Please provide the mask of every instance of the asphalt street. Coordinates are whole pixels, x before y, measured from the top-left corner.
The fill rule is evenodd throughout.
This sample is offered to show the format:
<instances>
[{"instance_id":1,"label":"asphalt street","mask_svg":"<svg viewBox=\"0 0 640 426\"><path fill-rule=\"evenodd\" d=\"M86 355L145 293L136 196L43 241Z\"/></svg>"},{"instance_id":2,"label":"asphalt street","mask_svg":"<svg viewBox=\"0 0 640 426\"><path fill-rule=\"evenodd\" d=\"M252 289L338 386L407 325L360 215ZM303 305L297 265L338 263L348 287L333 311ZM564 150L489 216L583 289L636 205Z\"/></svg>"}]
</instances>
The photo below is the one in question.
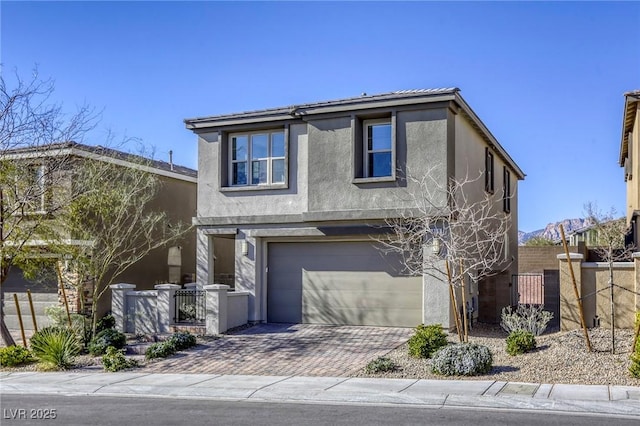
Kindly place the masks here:
<instances>
[{"instance_id":1,"label":"asphalt street","mask_svg":"<svg viewBox=\"0 0 640 426\"><path fill-rule=\"evenodd\" d=\"M138 426L181 425L366 425L464 425L485 426L506 425L531 426L566 426L637 425L639 419L613 415L565 413L500 409L460 408L438 408L385 404L379 405L333 404L319 403L311 404L246 401L230 401L181 398L120 397L72 395L17 395L2 395L0 406L2 425L66 425L71 426L134 425Z\"/></svg>"}]
</instances>

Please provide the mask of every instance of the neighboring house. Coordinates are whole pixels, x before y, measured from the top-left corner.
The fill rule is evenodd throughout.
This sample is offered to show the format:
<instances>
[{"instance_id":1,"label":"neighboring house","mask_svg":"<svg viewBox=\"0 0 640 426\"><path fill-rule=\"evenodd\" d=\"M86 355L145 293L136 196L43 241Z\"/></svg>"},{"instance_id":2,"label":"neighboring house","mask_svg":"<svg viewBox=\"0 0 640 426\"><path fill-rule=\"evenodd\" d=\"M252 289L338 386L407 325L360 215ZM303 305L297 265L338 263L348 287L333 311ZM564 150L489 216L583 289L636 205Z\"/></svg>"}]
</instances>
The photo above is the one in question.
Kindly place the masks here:
<instances>
[{"instance_id":1,"label":"neighboring house","mask_svg":"<svg viewBox=\"0 0 640 426\"><path fill-rule=\"evenodd\" d=\"M172 221L191 222L196 210L197 174L195 170L167 162L145 159L141 164L140 157L113 149L68 142L30 148L16 149L3 152L3 161L16 161L28 170L34 181L43 187L33 199L32 204L28 206L29 214L48 215L56 214L51 206L59 202L60 198L64 199L64 192L72 190L73 185L71 169L84 159L95 159L115 164L124 167L141 167L161 178L162 185L156 199L153 203L154 207L165 211ZM179 242L179 246L156 249L119 276L118 281L136 284L137 289L152 289L155 284L162 282L191 282L195 272L195 231L191 231ZM9 318L16 313L12 293L23 294L28 288L33 293L38 314L42 314L45 306L58 302L58 285L54 276L46 282L35 283L25 280L19 269L14 267L2 287L9 329L14 329L18 326L14 318ZM52 164L56 158L64 158L65 165L54 172L62 174L62 178L57 178L55 188L50 188L52 179L48 179L48 164ZM99 302L98 310L103 314L111 305L109 291ZM73 312L78 309L79 299L71 291L66 296L73 302L70 307ZM90 242L69 240L69 244L90 244ZM36 241L32 245L43 244L43 252L46 253L46 243ZM65 271L63 280L67 280L72 272ZM181 266L169 266L169 256L175 265L181 262ZM26 303L22 307L23 315L28 311ZM25 325L31 328L31 320L25 320Z\"/></svg>"},{"instance_id":2,"label":"neighboring house","mask_svg":"<svg viewBox=\"0 0 640 426\"><path fill-rule=\"evenodd\" d=\"M477 178L474 196L484 196L485 190L500 194L496 206L511 220L505 270L471 288L468 300L472 299L481 320L497 322L502 307L513 303L510 275L517 273L517 184L524 174L459 94L459 89L435 89L398 92L186 120L186 127L199 136L198 214L195 220L198 235L197 282L210 285L228 279L236 291L249 291L249 321L291 323L341 324L413 327L421 323L441 323L447 327L453 326L447 285L428 276L404 276L400 256L380 252L374 239L384 235L385 219L415 207L402 201L403 191L414 189L401 176L425 174L433 166L439 166L438 178L445 188L449 178Z\"/></svg>"},{"instance_id":3,"label":"neighboring house","mask_svg":"<svg viewBox=\"0 0 640 426\"><path fill-rule=\"evenodd\" d=\"M625 93L625 103L623 115L621 143L619 162L620 166L624 168L624 177L627 184L626 205L626 214L627 222L631 229L627 243L633 243L636 247L640 247L640 133L640 90Z\"/></svg>"}]
</instances>

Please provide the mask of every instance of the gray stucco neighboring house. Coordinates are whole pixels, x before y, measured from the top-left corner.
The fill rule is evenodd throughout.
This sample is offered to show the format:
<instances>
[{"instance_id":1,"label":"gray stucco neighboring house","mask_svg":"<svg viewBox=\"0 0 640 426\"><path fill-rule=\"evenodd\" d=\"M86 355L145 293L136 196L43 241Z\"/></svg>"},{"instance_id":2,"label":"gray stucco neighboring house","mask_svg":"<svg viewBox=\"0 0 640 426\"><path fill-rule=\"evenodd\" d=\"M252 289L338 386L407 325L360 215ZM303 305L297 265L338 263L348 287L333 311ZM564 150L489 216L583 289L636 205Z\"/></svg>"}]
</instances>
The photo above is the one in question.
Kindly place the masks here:
<instances>
[{"instance_id":1,"label":"gray stucco neighboring house","mask_svg":"<svg viewBox=\"0 0 640 426\"><path fill-rule=\"evenodd\" d=\"M226 283L236 290L250 292L248 321L395 326L413 327L420 323L441 323L447 327L453 326L447 286L428 276L405 276L399 256L383 254L376 246L375 235L380 234L385 219L413 206L401 204L399 194L411 184L401 178L408 170L417 175L438 164L444 186L449 178L490 173L496 192L506 188L511 201L505 212L512 222L508 241L513 260L504 271L472 287L470 298L476 304L475 317L488 322L498 321L501 308L512 303L511 275L517 273L517 184L525 175L463 99L457 88L402 91L279 108L184 120L187 128L197 134L199 143L197 237L197 281L203 284ZM485 194L485 179L478 179L477 195Z\"/></svg>"}]
</instances>

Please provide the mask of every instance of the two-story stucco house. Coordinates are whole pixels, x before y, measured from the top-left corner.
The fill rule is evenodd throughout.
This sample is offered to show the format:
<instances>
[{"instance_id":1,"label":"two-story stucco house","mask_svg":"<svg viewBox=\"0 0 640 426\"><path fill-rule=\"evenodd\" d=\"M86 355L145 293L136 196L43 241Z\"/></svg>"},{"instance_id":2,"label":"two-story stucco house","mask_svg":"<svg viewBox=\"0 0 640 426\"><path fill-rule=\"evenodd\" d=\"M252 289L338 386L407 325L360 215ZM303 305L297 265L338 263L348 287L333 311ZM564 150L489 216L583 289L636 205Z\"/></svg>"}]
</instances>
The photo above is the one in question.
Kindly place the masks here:
<instances>
[{"instance_id":1,"label":"two-story stucco house","mask_svg":"<svg viewBox=\"0 0 640 426\"><path fill-rule=\"evenodd\" d=\"M512 222L508 241L513 260L505 271L474 287L472 296L479 297L479 319L495 322L502 307L511 304L510 277L517 272L517 184L525 175L463 99L457 89L433 89L397 92L263 110L185 120L186 127L198 135L199 157L197 232L197 281L204 284L228 283L238 291L249 292L249 321L292 323L412 326L422 323L439 323L452 327L448 288L427 276L405 276L399 256L381 253L375 241L383 232L385 219L397 215L400 209L411 209L397 196L411 184L401 178L410 170L415 175L439 164L439 178L446 187L449 178L484 173L487 177L478 180L476 192L503 191L506 195L499 206Z\"/></svg>"},{"instance_id":2,"label":"two-story stucco house","mask_svg":"<svg viewBox=\"0 0 640 426\"><path fill-rule=\"evenodd\" d=\"M125 168L139 168L156 176L162 185L149 206L155 210L166 212L172 222L190 223L196 210L196 195L197 171L165 161L147 159L114 149L71 142L63 142L3 151L1 161L19 165L25 173L15 175L15 180L32 179L31 187L38 188L29 203L27 218L37 216L41 222L53 218L74 188L74 168L88 159L104 162ZM174 246L154 249L116 278L121 282L136 284L138 289L151 289L160 282L190 282L195 272L195 232L191 230ZM1 288L5 304L8 328L14 330L19 330L13 298L15 292L26 307L26 290L34 293L36 312L40 326L49 321L44 315L44 308L58 303L59 286L55 274L45 281L32 282L24 278L22 272L14 265ZM78 311L81 305L79 297L75 292L71 282L78 279L70 268L61 271L60 279L67 284L66 297L71 300L70 307L72 312ZM27 241L27 245L37 246L42 252L44 257L49 257L46 241L36 233L33 241ZM98 303L99 315L104 314L110 307L110 291ZM92 242L77 240L70 236L66 244L91 246ZM29 330L33 324L29 321L24 322ZM20 229L18 224L12 229ZM88 299L85 306L90 306ZM86 285L92 285L90 280Z\"/></svg>"},{"instance_id":3,"label":"two-story stucco house","mask_svg":"<svg viewBox=\"0 0 640 426\"><path fill-rule=\"evenodd\" d=\"M624 177L627 185L626 204L626 214L627 222L631 229L630 237L627 243L633 243L636 247L640 246L640 136L640 90L625 93L625 103L623 115L621 144L619 162L620 166L624 168Z\"/></svg>"}]
</instances>

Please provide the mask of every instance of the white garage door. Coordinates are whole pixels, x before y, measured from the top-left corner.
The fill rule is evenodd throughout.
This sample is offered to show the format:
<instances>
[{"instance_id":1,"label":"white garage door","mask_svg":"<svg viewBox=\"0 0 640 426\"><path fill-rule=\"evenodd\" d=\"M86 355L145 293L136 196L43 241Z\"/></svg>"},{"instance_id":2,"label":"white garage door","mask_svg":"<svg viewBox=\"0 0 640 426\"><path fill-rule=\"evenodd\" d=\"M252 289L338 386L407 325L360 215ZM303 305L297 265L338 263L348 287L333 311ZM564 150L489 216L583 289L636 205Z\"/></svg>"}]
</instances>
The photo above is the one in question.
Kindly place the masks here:
<instances>
[{"instance_id":1,"label":"white garage door","mask_svg":"<svg viewBox=\"0 0 640 426\"><path fill-rule=\"evenodd\" d=\"M307 242L303 243L269 243L268 250L267 317L269 322L392 326L413 327L422 322L422 278L403 275L400 261L397 255L386 255L379 251L373 242Z\"/></svg>"}]
</instances>

